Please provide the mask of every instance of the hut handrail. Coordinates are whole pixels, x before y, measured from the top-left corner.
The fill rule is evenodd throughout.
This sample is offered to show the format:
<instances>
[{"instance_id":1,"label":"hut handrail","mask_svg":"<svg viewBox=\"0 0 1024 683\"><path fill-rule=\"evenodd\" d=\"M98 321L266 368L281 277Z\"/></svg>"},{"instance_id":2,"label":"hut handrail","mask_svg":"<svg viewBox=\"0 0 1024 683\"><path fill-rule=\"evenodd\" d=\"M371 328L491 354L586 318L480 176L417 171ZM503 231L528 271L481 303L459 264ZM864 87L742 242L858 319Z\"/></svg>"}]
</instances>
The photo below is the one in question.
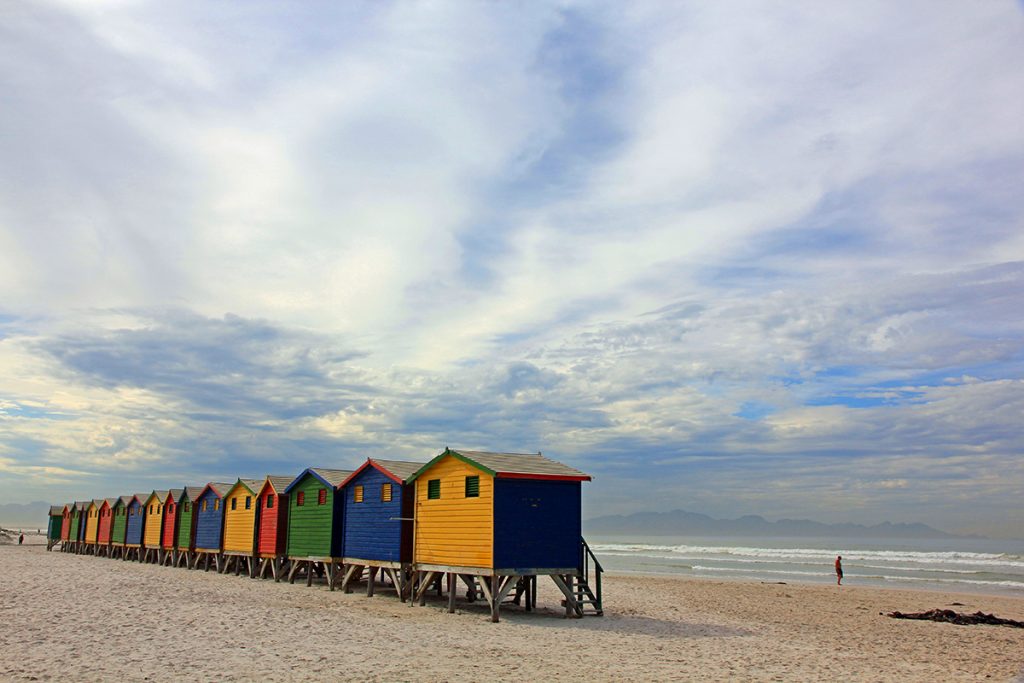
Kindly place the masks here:
<instances>
[{"instance_id":1,"label":"hut handrail","mask_svg":"<svg viewBox=\"0 0 1024 683\"><path fill-rule=\"evenodd\" d=\"M603 567L585 539L581 535L580 544L580 563L579 570L585 585L589 586L590 582L590 568L592 562L594 571L594 584L593 597L596 609L600 614L603 610L602 603L601 576L603 572Z\"/></svg>"}]
</instances>

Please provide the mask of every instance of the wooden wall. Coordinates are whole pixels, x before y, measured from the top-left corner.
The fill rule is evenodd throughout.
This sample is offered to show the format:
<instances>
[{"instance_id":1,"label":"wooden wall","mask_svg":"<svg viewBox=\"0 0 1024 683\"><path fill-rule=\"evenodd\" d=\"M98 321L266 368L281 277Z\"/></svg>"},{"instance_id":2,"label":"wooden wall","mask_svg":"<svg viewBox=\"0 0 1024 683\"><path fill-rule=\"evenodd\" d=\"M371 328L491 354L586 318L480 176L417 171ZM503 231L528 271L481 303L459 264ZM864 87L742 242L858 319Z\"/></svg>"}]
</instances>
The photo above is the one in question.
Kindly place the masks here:
<instances>
[{"instance_id":1,"label":"wooden wall","mask_svg":"<svg viewBox=\"0 0 1024 683\"><path fill-rule=\"evenodd\" d=\"M98 521L98 508L94 504L90 504L85 513L86 518L85 541L89 543L97 543Z\"/></svg>"},{"instance_id":2,"label":"wooden wall","mask_svg":"<svg viewBox=\"0 0 1024 683\"><path fill-rule=\"evenodd\" d=\"M110 506L106 502L100 507L98 512L99 516L98 521L97 542L101 544L106 545L110 543L112 526L112 512Z\"/></svg>"},{"instance_id":3,"label":"wooden wall","mask_svg":"<svg viewBox=\"0 0 1024 683\"><path fill-rule=\"evenodd\" d=\"M138 546L142 544L143 528L143 507L137 499L132 499L127 510L125 543L128 545Z\"/></svg>"},{"instance_id":4,"label":"wooden wall","mask_svg":"<svg viewBox=\"0 0 1024 683\"><path fill-rule=\"evenodd\" d=\"M492 567L493 551L493 478L481 471L451 456L445 456L415 480L416 517L414 561L421 563L473 567ZM479 498L465 498L465 476L479 475ZM440 478L440 499L428 500L428 481Z\"/></svg>"},{"instance_id":5,"label":"wooden wall","mask_svg":"<svg viewBox=\"0 0 1024 683\"><path fill-rule=\"evenodd\" d=\"M124 544L125 540L127 509L119 498L112 510L111 541L112 543L120 545Z\"/></svg>"},{"instance_id":6,"label":"wooden wall","mask_svg":"<svg viewBox=\"0 0 1024 683\"><path fill-rule=\"evenodd\" d=\"M175 535L177 516L177 504L169 494L165 502L160 544L163 549L173 549L175 542Z\"/></svg>"},{"instance_id":7,"label":"wooden wall","mask_svg":"<svg viewBox=\"0 0 1024 683\"><path fill-rule=\"evenodd\" d=\"M176 547L181 550L191 550L193 547L193 529L195 525L196 508L195 503L183 495L178 501L176 510L177 524Z\"/></svg>"},{"instance_id":8,"label":"wooden wall","mask_svg":"<svg viewBox=\"0 0 1024 683\"><path fill-rule=\"evenodd\" d=\"M194 539L196 549L213 550L219 551L221 547L223 524L223 509L220 505L220 499L213 489L207 489L196 501L197 510L195 518L196 529ZM207 505L207 509L203 510L204 500Z\"/></svg>"},{"instance_id":9,"label":"wooden wall","mask_svg":"<svg viewBox=\"0 0 1024 683\"><path fill-rule=\"evenodd\" d=\"M494 567L501 569L526 568L555 568L572 569L578 567L581 532L581 482L499 478L495 482L494 513L495 524L494 537Z\"/></svg>"},{"instance_id":10,"label":"wooden wall","mask_svg":"<svg viewBox=\"0 0 1024 683\"><path fill-rule=\"evenodd\" d=\"M282 494L277 494L268 483L263 489L258 499L259 517L258 523L259 527L258 553L279 556L285 555L287 550L286 541L288 526L289 496ZM273 507L268 507L269 500L273 500Z\"/></svg>"},{"instance_id":11,"label":"wooden wall","mask_svg":"<svg viewBox=\"0 0 1024 683\"><path fill-rule=\"evenodd\" d=\"M148 548L152 548L159 547L162 528L163 514L163 502L159 497L151 495L148 499L145 506L144 539L144 545Z\"/></svg>"},{"instance_id":12,"label":"wooden wall","mask_svg":"<svg viewBox=\"0 0 1024 683\"><path fill-rule=\"evenodd\" d=\"M225 496L224 501L225 510L224 515L223 550L235 552L253 553L254 549L256 507L256 495L241 483L237 483ZM248 500L248 509L246 509L246 500Z\"/></svg>"},{"instance_id":13,"label":"wooden wall","mask_svg":"<svg viewBox=\"0 0 1024 683\"><path fill-rule=\"evenodd\" d=\"M411 562L411 549L412 522L398 519L412 516L411 502L414 495L414 487L410 485L404 487L385 475L371 465L362 471L344 487L341 493L344 499L343 529L345 557L396 562ZM382 484L391 484L392 501L382 502ZM356 486L363 486L363 502L354 502Z\"/></svg>"},{"instance_id":14,"label":"wooden wall","mask_svg":"<svg viewBox=\"0 0 1024 683\"><path fill-rule=\"evenodd\" d=\"M341 523L342 505L335 503L340 500L332 486L307 473L289 492L288 501L288 525L287 556L292 557L342 557ZM325 489L326 500L324 504L318 504L318 494L321 489ZM304 493L304 505L298 506L299 492Z\"/></svg>"}]
</instances>

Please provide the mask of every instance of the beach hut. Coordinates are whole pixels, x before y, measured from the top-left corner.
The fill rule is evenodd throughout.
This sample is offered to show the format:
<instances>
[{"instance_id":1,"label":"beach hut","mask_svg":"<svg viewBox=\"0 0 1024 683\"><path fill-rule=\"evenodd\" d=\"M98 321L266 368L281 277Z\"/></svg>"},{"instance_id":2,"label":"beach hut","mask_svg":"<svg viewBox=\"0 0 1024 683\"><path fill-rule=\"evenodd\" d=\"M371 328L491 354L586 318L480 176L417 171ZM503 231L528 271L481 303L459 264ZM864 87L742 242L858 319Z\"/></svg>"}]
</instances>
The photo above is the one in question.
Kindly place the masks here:
<instances>
[{"instance_id":1,"label":"beach hut","mask_svg":"<svg viewBox=\"0 0 1024 683\"><path fill-rule=\"evenodd\" d=\"M194 551L196 555L193 567L197 568L201 561L204 565L204 569L208 571L212 559L215 570L220 571L222 558L223 498L232 485L228 483L209 483L204 488L197 500L198 509L195 520Z\"/></svg>"},{"instance_id":2,"label":"beach hut","mask_svg":"<svg viewBox=\"0 0 1024 683\"><path fill-rule=\"evenodd\" d=\"M61 548L62 551L66 551L70 543L71 525L71 511L74 504L65 504L62 508L62 518L60 534Z\"/></svg>"},{"instance_id":3,"label":"beach hut","mask_svg":"<svg viewBox=\"0 0 1024 683\"><path fill-rule=\"evenodd\" d=\"M71 548L72 552L79 553L83 552L86 524L86 518L85 514L89 503L81 501L76 501L72 511L71 538Z\"/></svg>"},{"instance_id":4,"label":"beach hut","mask_svg":"<svg viewBox=\"0 0 1024 683\"><path fill-rule=\"evenodd\" d=\"M257 496L262 483L260 480L239 478L224 496L224 516L223 549L224 561L220 570L225 574L233 567L237 576L243 568L248 576L255 577L255 571Z\"/></svg>"},{"instance_id":5,"label":"beach hut","mask_svg":"<svg viewBox=\"0 0 1024 683\"><path fill-rule=\"evenodd\" d=\"M376 459L370 458L348 477L341 486L344 503L342 531L344 552L342 590L351 593L351 582L360 579L364 571L367 576L367 596L373 596L378 573L389 578L392 586L404 602L412 561L414 485L407 482L425 463Z\"/></svg>"},{"instance_id":6,"label":"beach hut","mask_svg":"<svg viewBox=\"0 0 1024 683\"><path fill-rule=\"evenodd\" d=\"M567 616L582 616L588 608L600 615L600 569L581 536L581 483L591 476L538 454L497 453L446 449L410 477L415 484L414 540L413 559L417 576L417 600L423 605L427 588L443 574L448 574L449 610L453 612L457 581L462 580L469 586L471 597L479 590L490 605L492 621L498 621L500 605L513 588L518 599L525 592L527 608L534 606L536 577L549 575L564 595ZM591 557L597 575L596 591L591 589L588 573Z\"/></svg>"},{"instance_id":7,"label":"beach hut","mask_svg":"<svg viewBox=\"0 0 1024 683\"><path fill-rule=\"evenodd\" d=\"M143 542L142 561L159 563L162 559L161 534L163 529L164 505L169 494L168 490L153 490L143 503L145 508Z\"/></svg>"},{"instance_id":8,"label":"beach hut","mask_svg":"<svg viewBox=\"0 0 1024 683\"><path fill-rule=\"evenodd\" d=\"M88 554L96 554L97 548L98 512L101 501L93 500L87 503L85 511L85 530L83 540L84 545L83 549L83 553Z\"/></svg>"},{"instance_id":9,"label":"beach hut","mask_svg":"<svg viewBox=\"0 0 1024 683\"><path fill-rule=\"evenodd\" d=\"M287 556L291 564L289 571L289 581L293 583L298 572L305 572L307 586L311 585L314 573L325 577L331 590L335 589L335 580L343 557L342 552L341 524L343 512L343 502L336 490L352 472L348 470L337 470L321 468L308 468L295 478L285 491L288 496L288 521Z\"/></svg>"},{"instance_id":10,"label":"beach hut","mask_svg":"<svg viewBox=\"0 0 1024 683\"><path fill-rule=\"evenodd\" d=\"M180 567L191 568L195 558L194 543L195 522L197 509L197 502L204 489L200 487L186 486L177 500L176 509L176 523L177 529L176 536L174 565Z\"/></svg>"},{"instance_id":11,"label":"beach hut","mask_svg":"<svg viewBox=\"0 0 1024 683\"><path fill-rule=\"evenodd\" d=\"M269 572L277 582L287 569L286 543L288 512L288 498L285 491L294 478L270 475L266 477L258 493L257 500L257 553L258 562L257 575L264 579Z\"/></svg>"},{"instance_id":12,"label":"beach hut","mask_svg":"<svg viewBox=\"0 0 1024 683\"><path fill-rule=\"evenodd\" d=\"M160 538L161 558L159 562L163 565L173 566L175 562L176 525L178 520L177 515L177 501L182 493L182 489L170 489L164 499L164 510Z\"/></svg>"},{"instance_id":13,"label":"beach hut","mask_svg":"<svg viewBox=\"0 0 1024 683\"><path fill-rule=\"evenodd\" d=\"M114 499L103 499L98 511L97 538L97 554L103 556L109 556L111 548L112 518L112 507L115 501Z\"/></svg>"},{"instance_id":14,"label":"beach hut","mask_svg":"<svg viewBox=\"0 0 1024 683\"><path fill-rule=\"evenodd\" d=\"M135 494L129 498L126 508L127 515L126 522L124 550L122 554L122 560L132 559L141 561L142 557L144 514L143 500L149 497L145 494Z\"/></svg>"},{"instance_id":15,"label":"beach hut","mask_svg":"<svg viewBox=\"0 0 1024 683\"><path fill-rule=\"evenodd\" d=\"M64 517L64 513L66 506L50 506L47 528L47 551L51 551L53 547L61 542L61 529Z\"/></svg>"},{"instance_id":16,"label":"beach hut","mask_svg":"<svg viewBox=\"0 0 1024 683\"><path fill-rule=\"evenodd\" d=\"M127 521L128 513L128 506L132 498L131 496L120 496L114 500L112 508L112 518L109 557L114 558L119 558L123 557L125 549Z\"/></svg>"}]
</instances>

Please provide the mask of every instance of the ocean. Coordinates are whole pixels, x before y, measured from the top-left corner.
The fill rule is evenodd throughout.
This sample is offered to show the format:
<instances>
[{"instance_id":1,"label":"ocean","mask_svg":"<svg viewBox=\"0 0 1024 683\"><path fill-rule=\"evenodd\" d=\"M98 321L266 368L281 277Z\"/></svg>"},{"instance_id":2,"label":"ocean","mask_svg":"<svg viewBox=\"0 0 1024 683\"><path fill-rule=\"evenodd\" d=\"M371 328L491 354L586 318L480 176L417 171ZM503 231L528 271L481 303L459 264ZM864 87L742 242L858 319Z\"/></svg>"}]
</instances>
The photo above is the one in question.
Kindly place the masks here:
<instances>
[{"instance_id":1,"label":"ocean","mask_svg":"<svg viewBox=\"0 0 1024 683\"><path fill-rule=\"evenodd\" d=\"M610 571L788 583L835 583L834 561L837 554L843 557L844 585L880 586L1024 596L1024 541L983 539L911 540L907 539L737 538L592 536L587 539L604 568Z\"/></svg>"}]
</instances>

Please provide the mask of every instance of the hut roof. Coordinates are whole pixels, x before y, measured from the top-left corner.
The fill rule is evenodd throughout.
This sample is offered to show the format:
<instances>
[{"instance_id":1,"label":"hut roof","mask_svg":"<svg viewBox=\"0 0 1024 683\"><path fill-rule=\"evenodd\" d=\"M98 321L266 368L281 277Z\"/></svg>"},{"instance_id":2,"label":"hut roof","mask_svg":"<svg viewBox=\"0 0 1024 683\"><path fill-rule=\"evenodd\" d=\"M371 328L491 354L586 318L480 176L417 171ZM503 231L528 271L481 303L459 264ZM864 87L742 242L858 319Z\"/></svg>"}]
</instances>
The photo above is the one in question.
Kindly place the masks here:
<instances>
[{"instance_id":1,"label":"hut roof","mask_svg":"<svg viewBox=\"0 0 1024 683\"><path fill-rule=\"evenodd\" d=\"M131 504L132 500L138 497L134 495L128 495L126 496L121 496L119 499L120 502L127 507Z\"/></svg>"},{"instance_id":2,"label":"hut roof","mask_svg":"<svg viewBox=\"0 0 1024 683\"><path fill-rule=\"evenodd\" d=\"M205 494L206 490L212 490L218 498L222 498L230 489L233 485L232 483L216 482L209 482L202 490L200 497Z\"/></svg>"},{"instance_id":3,"label":"hut roof","mask_svg":"<svg viewBox=\"0 0 1024 683\"><path fill-rule=\"evenodd\" d=\"M118 499L116 498L106 498L104 500L110 508L114 507Z\"/></svg>"},{"instance_id":4,"label":"hut roof","mask_svg":"<svg viewBox=\"0 0 1024 683\"><path fill-rule=\"evenodd\" d=\"M98 508L102 507L102 505L104 501L104 499L94 499L91 501L91 505L93 505Z\"/></svg>"},{"instance_id":5,"label":"hut roof","mask_svg":"<svg viewBox=\"0 0 1024 683\"><path fill-rule=\"evenodd\" d=\"M235 484L236 487L240 483L254 495L257 495L264 481L259 479L240 478Z\"/></svg>"},{"instance_id":6,"label":"hut roof","mask_svg":"<svg viewBox=\"0 0 1024 683\"><path fill-rule=\"evenodd\" d=\"M168 491L168 495L167 497L176 502L181 496L183 492L183 489L175 489L173 488Z\"/></svg>"},{"instance_id":7,"label":"hut roof","mask_svg":"<svg viewBox=\"0 0 1024 683\"><path fill-rule=\"evenodd\" d=\"M63 515L63 511L68 506L50 506L50 516L58 516Z\"/></svg>"},{"instance_id":8,"label":"hut roof","mask_svg":"<svg viewBox=\"0 0 1024 683\"><path fill-rule=\"evenodd\" d=\"M146 498L144 502L148 503L149 500L154 497L161 503L166 500L169 494L169 490L153 490Z\"/></svg>"},{"instance_id":9,"label":"hut roof","mask_svg":"<svg viewBox=\"0 0 1024 683\"><path fill-rule=\"evenodd\" d=\"M591 481L590 475L548 458L539 453L533 454L497 453L463 450L447 449L422 467L411 477L410 481L414 480L441 458L449 455L465 462L495 477L502 478L517 478L574 481Z\"/></svg>"},{"instance_id":10,"label":"hut roof","mask_svg":"<svg viewBox=\"0 0 1024 683\"><path fill-rule=\"evenodd\" d=\"M371 458L345 479L343 485L347 484L368 467L372 467L378 470L399 484L406 484L424 465L424 463L418 462L387 460Z\"/></svg>"},{"instance_id":11,"label":"hut roof","mask_svg":"<svg viewBox=\"0 0 1024 683\"><path fill-rule=\"evenodd\" d=\"M180 501L183 497L191 501L197 500L204 490L204 486L186 486L181 495L178 496Z\"/></svg>"},{"instance_id":12,"label":"hut roof","mask_svg":"<svg viewBox=\"0 0 1024 683\"><path fill-rule=\"evenodd\" d=\"M276 493L284 493L285 491L293 480L293 478L288 476L268 475L265 479L263 485L260 490L261 495L263 487L269 484Z\"/></svg>"},{"instance_id":13,"label":"hut roof","mask_svg":"<svg viewBox=\"0 0 1024 683\"><path fill-rule=\"evenodd\" d=\"M347 478L353 472L350 470L339 470L323 468L307 468L294 479L287 487L286 492L290 491L296 484L308 474L314 476L326 485L336 488L342 485Z\"/></svg>"},{"instance_id":14,"label":"hut roof","mask_svg":"<svg viewBox=\"0 0 1024 683\"><path fill-rule=\"evenodd\" d=\"M75 506L79 511L83 511L87 510L90 501L76 501Z\"/></svg>"}]
</instances>

